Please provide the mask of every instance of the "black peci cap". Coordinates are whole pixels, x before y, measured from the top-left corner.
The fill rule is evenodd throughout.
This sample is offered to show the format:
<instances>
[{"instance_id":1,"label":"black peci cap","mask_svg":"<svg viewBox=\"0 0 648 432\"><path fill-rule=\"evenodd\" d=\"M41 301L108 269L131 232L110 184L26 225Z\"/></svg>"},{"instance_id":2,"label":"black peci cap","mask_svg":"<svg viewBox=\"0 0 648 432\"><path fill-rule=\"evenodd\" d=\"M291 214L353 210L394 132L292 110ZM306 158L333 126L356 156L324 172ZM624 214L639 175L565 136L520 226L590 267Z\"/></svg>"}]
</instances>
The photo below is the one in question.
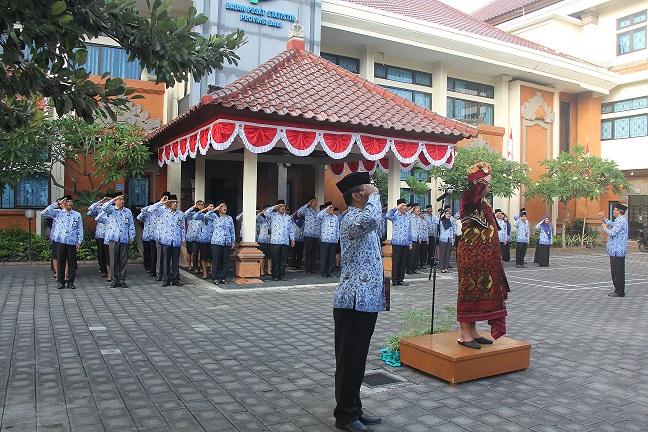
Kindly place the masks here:
<instances>
[{"instance_id":1,"label":"black peci cap","mask_svg":"<svg viewBox=\"0 0 648 432\"><path fill-rule=\"evenodd\" d=\"M285 205L285 200L279 199L281 200L277 200L276 205Z\"/></svg>"},{"instance_id":2,"label":"black peci cap","mask_svg":"<svg viewBox=\"0 0 648 432\"><path fill-rule=\"evenodd\" d=\"M397 205L403 204L407 202L405 199L398 199L397 201Z\"/></svg>"},{"instance_id":3,"label":"black peci cap","mask_svg":"<svg viewBox=\"0 0 648 432\"><path fill-rule=\"evenodd\" d=\"M362 185L371 183L371 175L367 172L357 172L355 173L351 173L346 176L336 184L339 191L343 194L355 187Z\"/></svg>"},{"instance_id":4,"label":"black peci cap","mask_svg":"<svg viewBox=\"0 0 648 432\"><path fill-rule=\"evenodd\" d=\"M177 201L177 195L173 194L169 194L168 197L168 201Z\"/></svg>"},{"instance_id":5,"label":"black peci cap","mask_svg":"<svg viewBox=\"0 0 648 432\"><path fill-rule=\"evenodd\" d=\"M616 208L621 211L626 212L628 208L627 206L621 203L616 203L614 206L614 208Z\"/></svg>"}]
</instances>

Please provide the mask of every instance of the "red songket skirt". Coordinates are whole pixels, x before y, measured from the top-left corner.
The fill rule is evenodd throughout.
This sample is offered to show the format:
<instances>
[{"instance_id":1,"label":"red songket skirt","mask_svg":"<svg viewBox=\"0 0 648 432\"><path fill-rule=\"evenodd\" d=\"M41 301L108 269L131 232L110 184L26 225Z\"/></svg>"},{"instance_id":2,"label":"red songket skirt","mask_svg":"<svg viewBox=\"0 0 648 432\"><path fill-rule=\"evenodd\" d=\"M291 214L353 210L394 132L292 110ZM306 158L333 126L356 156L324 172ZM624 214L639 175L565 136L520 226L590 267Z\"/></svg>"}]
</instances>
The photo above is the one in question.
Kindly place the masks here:
<instances>
[{"instance_id":1,"label":"red songket skirt","mask_svg":"<svg viewBox=\"0 0 648 432\"><path fill-rule=\"evenodd\" d=\"M487 321L491 327L491 335L496 339L506 334L506 319L507 313L505 301L508 297L509 287L503 268L498 235L498 228L491 208L486 202L482 202L482 209L477 213L462 215L462 235L457 248L458 280L457 316L458 322L466 322Z\"/></svg>"}]
</instances>

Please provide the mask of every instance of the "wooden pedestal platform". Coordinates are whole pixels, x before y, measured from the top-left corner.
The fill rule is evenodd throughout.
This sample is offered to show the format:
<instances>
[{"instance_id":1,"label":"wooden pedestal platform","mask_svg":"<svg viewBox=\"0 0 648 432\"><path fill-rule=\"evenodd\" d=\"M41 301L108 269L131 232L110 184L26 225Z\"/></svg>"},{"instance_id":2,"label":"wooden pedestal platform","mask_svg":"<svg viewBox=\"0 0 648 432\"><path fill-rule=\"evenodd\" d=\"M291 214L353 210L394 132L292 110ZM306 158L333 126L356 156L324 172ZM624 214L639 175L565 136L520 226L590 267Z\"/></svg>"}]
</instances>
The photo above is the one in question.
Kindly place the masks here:
<instances>
[{"instance_id":1,"label":"wooden pedestal platform","mask_svg":"<svg viewBox=\"0 0 648 432\"><path fill-rule=\"evenodd\" d=\"M449 332L437 334L406 338L402 339L400 343L400 361L409 366L452 383L457 383L529 368L531 346L528 342L520 341L505 337L500 338L491 345L482 345L480 351L461 346L457 342L458 332Z\"/></svg>"}]
</instances>

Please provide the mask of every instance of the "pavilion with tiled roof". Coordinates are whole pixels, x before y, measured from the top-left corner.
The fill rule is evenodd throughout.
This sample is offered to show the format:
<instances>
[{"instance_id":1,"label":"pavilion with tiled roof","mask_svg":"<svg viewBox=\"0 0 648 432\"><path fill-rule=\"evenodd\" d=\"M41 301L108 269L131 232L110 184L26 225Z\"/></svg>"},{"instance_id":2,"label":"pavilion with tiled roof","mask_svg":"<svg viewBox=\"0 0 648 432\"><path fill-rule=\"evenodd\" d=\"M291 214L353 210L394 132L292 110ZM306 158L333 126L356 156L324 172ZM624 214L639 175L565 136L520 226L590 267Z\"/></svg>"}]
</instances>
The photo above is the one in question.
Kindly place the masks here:
<instances>
[{"instance_id":1,"label":"pavilion with tiled roof","mask_svg":"<svg viewBox=\"0 0 648 432\"><path fill-rule=\"evenodd\" d=\"M436 114L390 92L348 71L304 50L303 39L292 37L286 50L229 85L204 96L199 104L151 134L147 140L157 151L158 165L180 163L188 158L201 158L209 154L216 157L230 153L242 154L243 168L243 242L237 256L236 273L238 277L259 278L262 255L255 247L255 226L257 199L257 161L266 155L287 162L309 157L320 176L315 180L316 196L323 202L323 168L327 164L335 175L341 175L344 169L370 171L380 168L389 172L389 204L394 204L400 196L400 170L416 163L427 170L434 166L452 167L455 143L477 135L477 128Z\"/></svg>"}]
</instances>

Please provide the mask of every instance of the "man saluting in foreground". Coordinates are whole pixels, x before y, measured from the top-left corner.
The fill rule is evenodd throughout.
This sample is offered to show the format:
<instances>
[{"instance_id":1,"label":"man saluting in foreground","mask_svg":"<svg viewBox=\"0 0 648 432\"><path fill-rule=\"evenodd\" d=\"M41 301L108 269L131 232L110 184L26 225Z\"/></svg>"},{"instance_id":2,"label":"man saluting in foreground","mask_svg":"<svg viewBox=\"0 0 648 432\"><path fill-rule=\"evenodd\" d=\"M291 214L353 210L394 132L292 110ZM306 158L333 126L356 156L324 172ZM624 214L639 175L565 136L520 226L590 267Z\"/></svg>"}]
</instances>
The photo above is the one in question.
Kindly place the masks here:
<instances>
[{"instance_id":1,"label":"man saluting in foreground","mask_svg":"<svg viewBox=\"0 0 648 432\"><path fill-rule=\"evenodd\" d=\"M371 182L370 175L366 172L350 174L336 184L349 208L342 220L340 230L341 256L341 273L340 282L335 292L334 307L336 369L335 380L336 407L334 411L337 427L346 431L359 432L373 431L365 425L381 423L381 418L363 414L360 396L360 388L363 380L370 341L373 334L378 312L384 310L383 271L380 242L377 231L382 222L381 205L378 190Z\"/></svg>"}]
</instances>

